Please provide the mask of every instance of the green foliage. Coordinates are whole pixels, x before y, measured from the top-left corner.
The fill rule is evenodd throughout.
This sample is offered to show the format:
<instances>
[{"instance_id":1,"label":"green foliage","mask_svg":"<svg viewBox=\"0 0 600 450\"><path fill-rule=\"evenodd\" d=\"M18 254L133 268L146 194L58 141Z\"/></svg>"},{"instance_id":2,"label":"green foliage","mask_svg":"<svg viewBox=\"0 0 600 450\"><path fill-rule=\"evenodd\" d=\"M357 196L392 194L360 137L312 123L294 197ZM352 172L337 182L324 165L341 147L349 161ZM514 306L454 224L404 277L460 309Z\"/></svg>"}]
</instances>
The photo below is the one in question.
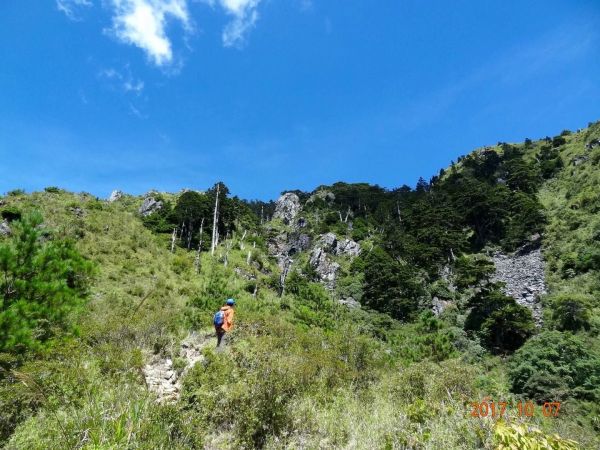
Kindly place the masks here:
<instances>
[{"instance_id":1,"label":"green foliage","mask_svg":"<svg viewBox=\"0 0 600 450\"><path fill-rule=\"evenodd\" d=\"M557 331L547 331L536 336L530 340L514 354L511 360L509 373L513 391L539 402L550 401L561 401L567 398L572 397L594 401L600 401L600 358L582 339L569 333L564 333Z\"/></svg>"},{"instance_id":2,"label":"green foliage","mask_svg":"<svg viewBox=\"0 0 600 450\"><path fill-rule=\"evenodd\" d=\"M44 191L48 193L52 193L57 194L62 192L63 191L59 188L55 186L44 187Z\"/></svg>"},{"instance_id":3,"label":"green foliage","mask_svg":"<svg viewBox=\"0 0 600 450\"><path fill-rule=\"evenodd\" d=\"M244 344L234 347L230 355L206 350L205 364L196 366L184 383L183 402L198 414L202 421L207 422L211 427L232 428L237 436L236 447L262 448L270 437L282 437L293 432L298 425L294 405L299 399L309 397L320 403L326 404L334 399L338 389L351 384L357 389L363 389L369 386L381 364L376 347L368 340L350 335L329 337L314 328L311 333L304 333L290 325L275 318L264 324L253 324L257 333Z\"/></svg>"},{"instance_id":4,"label":"green foliage","mask_svg":"<svg viewBox=\"0 0 600 450\"><path fill-rule=\"evenodd\" d=\"M22 220L14 223L12 236L8 241L0 244L0 290L2 294L0 305L0 351L20 352L37 347L61 330L69 328L67 318L70 311L83 303L87 292L88 280L92 272L92 265L81 256L70 241L57 239L45 240L42 228L42 216L38 213L33 213L25 216Z\"/></svg>"},{"instance_id":5,"label":"green foliage","mask_svg":"<svg viewBox=\"0 0 600 450\"><path fill-rule=\"evenodd\" d=\"M552 307L552 319L557 329L561 331L571 331L575 332L583 329L589 331L591 323L591 303L589 297L578 294L562 294L551 299Z\"/></svg>"},{"instance_id":6,"label":"green foliage","mask_svg":"<svg viewBox=\"0 0 600 450\"><path fill-rule=\"evenodd\" d=\"M495 427L494 432L494 440L497 450L511 450L515 449L530 450L577 450L580 448L577 442L573 440L563 439L556 434L550 435L545 434L539 429L534 427L530 427L525 424L517 424L507 425L503 422L498 422Z\"/></svg>"},{"instance_id":7,"label":"green foliage","mask_svg":"<svg viewBox=\"0 0 600 450\"><path fill-rule=\"evenodd\" d=\"M483 343L487 348L496 353L511 352L519 348L534 332L534 325L531 311L527 308L517 304L513 297L508 297L501 293L496 286L491 285L483 288L470 300L469 304L472 308L465 322L465 330L479 334Z\"/></svg>"},{"instance_id":8,"label":"green foliage","mask_svg":"<svg viewBox=\"0 0 600 450\"><path fill-rule=\"evenodd\" d=\"M381 248L376 247L364 257L364 291L363 298L365 305L375 310L388 313L391 317L401 320L410 320L414 318L426 293L413 268L407 264L403 264L395 260Z\"/></svg>"},{"instance_id":9,"label":"green foliage","mask_svg":"<svg viewBox=\"0 0 600 450\"><path fill-rule=\"evenodd\" d=\"M455 261L454 270L456 288L464 289L488 282L491 276L495 272L495 267L492 261L483 257L475 255L462 255Z\"/></svg>"}]
</instances>

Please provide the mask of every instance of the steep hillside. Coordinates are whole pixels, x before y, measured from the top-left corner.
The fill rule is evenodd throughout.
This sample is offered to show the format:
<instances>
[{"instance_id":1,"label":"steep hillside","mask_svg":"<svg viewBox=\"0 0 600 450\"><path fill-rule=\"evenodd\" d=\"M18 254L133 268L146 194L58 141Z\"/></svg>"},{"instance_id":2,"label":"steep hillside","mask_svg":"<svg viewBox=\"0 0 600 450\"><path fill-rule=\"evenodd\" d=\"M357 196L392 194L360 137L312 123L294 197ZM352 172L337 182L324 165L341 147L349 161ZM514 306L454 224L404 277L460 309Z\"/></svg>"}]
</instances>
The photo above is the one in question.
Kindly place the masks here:
<instances>
[{"instance_id":1,"label":"steep hillside","mask_svg":"<svg viewBox=\"0 0 600 450\"><path fill-rule=\"evenodd\" d=\"M577 132L521 144L501 144L467 154L431 180L391 190L365 184L338 183L309 192L289 191L275 203L247 202L231 196L222 182L203 192L149 193L143 198L114 193L109 202L52 188L36 193L12 192L1 198L0 263L4 275L0 322L0 410L0 441L7 449L88 448L495 448L553 441L554 448L599 448L600 418L600 277L600 185L600 127L599 123ZM211 316L229 296L237 299L235 326L223 351L216 351ZM472 417L472 402L508 402L504 417ZM562 402L559 417L544 417L544 402ZM517 403L530 400L536 405L534 417L520 416ZM33 210L42 214L44 224L29 221ZM58 306L64 314L55 317L47 312ZM28 325L15 337L16 323Z\"/></svg>"}]
</instances>

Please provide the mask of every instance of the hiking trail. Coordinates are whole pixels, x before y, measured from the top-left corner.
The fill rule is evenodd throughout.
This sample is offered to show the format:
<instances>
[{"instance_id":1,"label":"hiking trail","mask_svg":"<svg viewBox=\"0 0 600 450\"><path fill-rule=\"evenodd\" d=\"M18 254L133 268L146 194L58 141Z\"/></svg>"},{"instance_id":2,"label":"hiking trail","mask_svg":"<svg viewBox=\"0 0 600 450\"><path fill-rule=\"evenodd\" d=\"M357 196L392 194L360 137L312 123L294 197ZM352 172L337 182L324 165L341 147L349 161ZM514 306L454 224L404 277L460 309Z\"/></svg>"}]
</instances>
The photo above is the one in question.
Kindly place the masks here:
<instances>
[{"instance_id":1,"label":"hiking trail","mask_svg":"<svg viewBox=\"0 0 600 450\"><path fill-rule=\"evenodd\" d=\"M158 355L153 355L149 360L142 370L144 375L146 384L149 390L157 395L157 401L161 403L168 403L177 401L180 395L182 384L182 380L185 375L195 364L204 360L202 352L205 347L215 343L214 338L214 334L205 330L201 332L192 332L181 342L178 356L184 360L186 364L184 369L180 373L174 368L172 359Z\"/></svg>"}]
</instances>

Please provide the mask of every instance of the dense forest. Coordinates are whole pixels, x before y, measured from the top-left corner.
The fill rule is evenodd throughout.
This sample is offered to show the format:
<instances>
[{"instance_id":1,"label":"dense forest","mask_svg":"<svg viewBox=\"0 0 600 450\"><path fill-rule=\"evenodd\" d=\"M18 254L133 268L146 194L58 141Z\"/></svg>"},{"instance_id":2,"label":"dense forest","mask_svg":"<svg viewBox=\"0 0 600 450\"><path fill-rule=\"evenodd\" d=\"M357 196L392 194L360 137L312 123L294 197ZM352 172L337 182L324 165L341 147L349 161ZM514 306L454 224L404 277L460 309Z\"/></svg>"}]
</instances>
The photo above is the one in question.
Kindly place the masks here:
<instances>
[{"instance_id":1,"label":"dense forest","mask_svg":"<svg viewBox=\"0 0 600 450\"><path fill-rule=\"evenodd\" d=\"M0 198L0 289L0 444L10 449L83 448L520 448L591 449L600 447L600 121L584 129L520 143L499 143L462 156L430 179L392 189L366 183L322 185L310 192L289 190L276 202L239 199L221 181L205 191L151 192L142 197L117 192L108 201L51 187L29 194L17 189ZM236 323L224 351L216 351L211 316L228 297L236 298ZM157 382L150 374L163 364L168 380ZM510 284L522 279L523 295L515 295ZM510 276L502 278L501 261L508 261ZM489 414L491 406L506 405L502 414ZM168 394L155 387L170 383ZM520 408L530 404L531 415Z\"/></svg>"}]
</instances>

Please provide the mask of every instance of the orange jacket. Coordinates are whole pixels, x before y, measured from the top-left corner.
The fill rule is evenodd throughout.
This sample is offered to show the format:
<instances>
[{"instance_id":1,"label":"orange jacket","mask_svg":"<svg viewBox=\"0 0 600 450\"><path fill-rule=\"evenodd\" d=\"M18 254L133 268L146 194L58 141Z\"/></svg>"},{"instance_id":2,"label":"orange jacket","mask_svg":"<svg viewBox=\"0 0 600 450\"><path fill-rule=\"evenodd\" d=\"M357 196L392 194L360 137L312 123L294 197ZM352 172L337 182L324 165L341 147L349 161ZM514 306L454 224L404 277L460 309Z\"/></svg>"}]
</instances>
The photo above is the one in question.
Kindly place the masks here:
<instances>
[{"instance_id":1,"label":"orange jacket","mask_svg":"<svg viewBox=\"0 0 600 450\"><path fill-rule=\"evenodd\" d=\"M220 310L224 312L224 322L222 326L221 327L224 331L228 331L233 328L234 309L227 305L220 308L222 309Z\"/></svg>"}]
</instances>

